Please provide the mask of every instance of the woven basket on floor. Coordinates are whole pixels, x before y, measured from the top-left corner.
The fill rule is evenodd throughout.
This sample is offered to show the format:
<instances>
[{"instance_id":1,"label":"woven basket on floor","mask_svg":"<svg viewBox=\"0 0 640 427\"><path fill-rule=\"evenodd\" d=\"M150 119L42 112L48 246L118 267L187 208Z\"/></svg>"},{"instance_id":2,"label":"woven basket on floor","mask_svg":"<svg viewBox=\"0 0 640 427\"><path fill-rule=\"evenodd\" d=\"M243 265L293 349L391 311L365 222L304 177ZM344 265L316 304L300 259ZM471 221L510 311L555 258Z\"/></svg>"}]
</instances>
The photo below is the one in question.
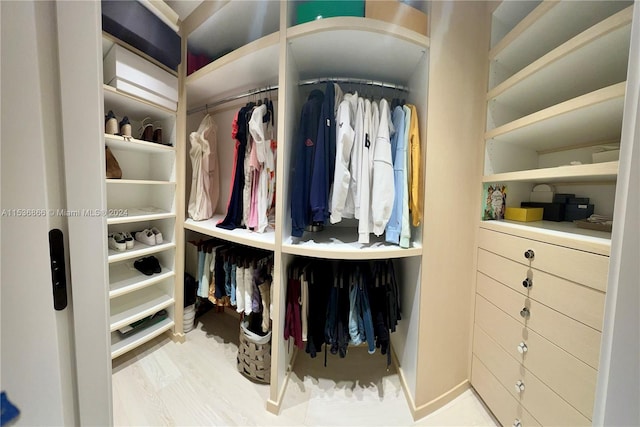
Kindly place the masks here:
<instances>
[{"instance_id":1,"label":"woven basket on floor","mask_svg":"<svg viewBox=\"0 0 640 427\"><path fill-rule=\"evenodd\" d=\"M240 341L238 349L237 362L238 370L243 374L251 378L261 382L270 383L271 351L270 334L269 334L267 343L259 344L255 342L244 332L244 328L240 329Z\"/></svg>"}]
</instances>

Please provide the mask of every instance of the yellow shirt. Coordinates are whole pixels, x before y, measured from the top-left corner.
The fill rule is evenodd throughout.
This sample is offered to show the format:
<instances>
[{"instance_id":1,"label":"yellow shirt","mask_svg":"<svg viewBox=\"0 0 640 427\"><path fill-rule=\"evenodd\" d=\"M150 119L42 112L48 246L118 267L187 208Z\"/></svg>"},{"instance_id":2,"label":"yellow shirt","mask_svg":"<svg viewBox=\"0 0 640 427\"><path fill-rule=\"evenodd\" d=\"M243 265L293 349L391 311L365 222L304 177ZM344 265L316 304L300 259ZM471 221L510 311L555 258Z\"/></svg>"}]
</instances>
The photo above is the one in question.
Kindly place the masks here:
<instances>
[{"instance_id":1,"label":"yellow shirt","mask_svg":"<svg viewBox=\"0 0 640 427\"><path fill-rule=\"evenodd\" d=\"M421 195L421 153L419 133L417 109L414 105L409 105L411 113L409 136L409 157L410 161L409 192L409 206L411 214L412 225L415 227L420 225L422 218Z\"/></svg>"}]
</instances>

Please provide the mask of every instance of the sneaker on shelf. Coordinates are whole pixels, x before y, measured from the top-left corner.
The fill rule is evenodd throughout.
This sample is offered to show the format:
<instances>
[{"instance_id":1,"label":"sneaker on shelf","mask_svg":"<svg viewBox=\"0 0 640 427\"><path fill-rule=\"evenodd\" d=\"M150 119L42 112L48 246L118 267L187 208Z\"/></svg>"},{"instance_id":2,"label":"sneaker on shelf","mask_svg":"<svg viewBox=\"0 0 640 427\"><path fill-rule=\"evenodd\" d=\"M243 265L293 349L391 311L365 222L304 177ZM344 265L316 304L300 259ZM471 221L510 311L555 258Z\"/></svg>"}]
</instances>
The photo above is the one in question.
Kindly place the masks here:
<instances>
[{"instance_id":1,"label":"sneaker on shelf","mask_svg":"<svg viewBox=\"0 0 640 427\"><path fill-rule=\"evenodd\" d=\"M119 251L125 251L127 247L126 246L126 241L124 237L121 233L113 233L108 235L108 242L109 248Z\"/></svg>"},{"instance_id":2,"label":"sneaker on shelf","mask_svg":"<svg viewBox=\"0 0 640 427\"><path fill-rule=\"evenodd\" d=\"M134 246L134 239L132 235L128 232L123 232L122 235L124 236L126 245L126 249L132 249Z\"/></svg>"},{"instance_id":3,"label":"sneaker on shelf","mask_svg":"<svg viewBox=\"0 0 640 427\"><path fill-rule=\"evenodd\" d=\"M147 229L134 233L135 240L136 240L146 245L153 246L156 244L156 238L154 234L151 230Z\"/></svg>"},{"instance_id":4,"label":"sneaker on shelf","mask_svg":"<svg viewBox=\"0 0 640 427\"><path fill-rule=\"evenodd\" d=\"M105 117L105 133L114 135L118 133L118 122L116 117L113 111L109 110L108 114Z\"/></svg>"},{"instance_id":5,"label":"sneaker on shelf","mask_svg":"<svg viewBox=\"0 0 640 427\"><path fill-rule=\"evenodd\" d=\"M146 258L146 262L148 263L149 267L153 272L154 273L160 273L161 271L161 267L158 260L155 256L150 256Z\"/></svg>"},{"instance_id":6,"label":"sneaker on shelf","mask_svg":"<svg viewBox=\"0 0 640 427\"><path fill-rule=\"evenodd\" d=\"M162 234L158 228L154 227L150 229L152 230L151 231L155 236L155 238L156 244L160 244L163 243L163 238Z\"/></svg>"},{"instance_id":7,"label":"sneaker on shelf","mask_svg":"<svg viewBox=\"0 0 640 427\"><path fill-rule=\"evenodd\" d=\"M150 276L154 273L154 271L153 267L149 263L147 258L143 258L136 260L134 263L134 268L135 268L139 271L145 275Z\"/></svg>"},{"instance_id":8,"label":"sneaker on shelf","mask_svg":"<svg viewBox=\"0 0 640 427\"><path fill-rule=\"evenodd\" d=\"M129 120L127 116L124 116L122 120L119 124L120 131L120 135L126 138L131 138L132 135L131 130L131 125Z\"/></svg>"}]
</instances>

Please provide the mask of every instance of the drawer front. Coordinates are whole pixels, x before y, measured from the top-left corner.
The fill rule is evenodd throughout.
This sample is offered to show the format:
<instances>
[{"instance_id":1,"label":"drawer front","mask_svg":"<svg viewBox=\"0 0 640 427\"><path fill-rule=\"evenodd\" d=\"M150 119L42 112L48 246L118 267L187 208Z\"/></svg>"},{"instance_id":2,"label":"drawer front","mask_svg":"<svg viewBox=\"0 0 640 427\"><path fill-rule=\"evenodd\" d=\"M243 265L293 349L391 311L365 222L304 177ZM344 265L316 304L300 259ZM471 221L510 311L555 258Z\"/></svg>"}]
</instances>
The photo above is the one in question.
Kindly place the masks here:
<instances>
[{"instance_id":1,"label":"drawer front","mask_svg":"<svg viewBox=\"0 0 640 427\"><path fill-rule=\"evenodd\" d=\"M520 323L531 329L595 369L598 367L601 333L594 329L568 317L534 300L529 299L521 294L483 274L478 271L477 276L477 292ZM525 307L530 311L526 319L522 317L521 310Z\"/></svg>"},{"instance_id":2,"label":"drawer front","mask_svg":"<svg viewBox=\"0 0 640 427\"><path fill-rule=\"evenodd\" d=\"M495 341L509 354L517 360L521 360L525 367L586 417L591 419L593 410L597 371L560 348L530 329L526 328L480 295L476 294L476 305L475 322ZM524 343L528 350L522 356L518 350L518 343Z\"/></svg>"},{"instance_id":3,"label":"drawer front","mask_svg":"<svg viewBox=\"0 0 640 427\"><path fill-rule=\"evenodd\" d=\"M510 393L518 401L543 425L553 425L582 426L591 425L590 420L586 418L554 392L546 385L526 369L516 360L511 357L480 328L476 325L474 329L474 342L473 353ZM516 390L518 384L523 390Z\"/></svg>"},{"instance_id":4,"label":"drawer front","mask_svg":"<svg viewBox=\"0 0 640 427\"><path fill-rule=\"evenodd\" d=\"M481 228L479 234L479 247L539 270L603 291L606 290L609 257L527 239L503 233L487 230ZM531 260L525 258L524 253L531 249L535 255Z\"/></svg>"},{"instance_id":5,"label":"drawer front","mask_svg":"<svg viewBox=\"0 0 640 427\"><path fill-rule=\"evenodd\" d=\"M482 363L474 355L472 363L472 368L471 383L475 389L501 424L506 427L513 425L515 420L520 420L522 427L537 426L541 426L529 412L528 412L519 404Z\"/></svg>"},{"instance_id":6,"label":"drawer front","mask_svg":"<svg viewBox=\"0 0 640 427\"><path fill-rule=\"evenodd\" d=\"M501 283L524 295L528 295L531 299L539 302L601 332L604 312L605 293L571 282L536 269L531 269L527 266L479 248L478 253L478 270ZM528 276L532 281L532 286L526 289L522 283Z\"/></svg>"}]
</instances>

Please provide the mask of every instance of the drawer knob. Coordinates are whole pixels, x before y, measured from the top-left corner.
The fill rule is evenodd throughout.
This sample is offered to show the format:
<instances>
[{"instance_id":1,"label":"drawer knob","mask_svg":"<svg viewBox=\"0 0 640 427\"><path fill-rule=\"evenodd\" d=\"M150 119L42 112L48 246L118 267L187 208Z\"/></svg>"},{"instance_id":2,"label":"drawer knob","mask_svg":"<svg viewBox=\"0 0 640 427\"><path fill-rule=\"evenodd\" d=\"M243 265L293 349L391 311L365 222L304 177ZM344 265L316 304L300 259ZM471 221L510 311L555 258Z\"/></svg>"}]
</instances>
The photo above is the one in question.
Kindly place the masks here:
<instances>
[{"instance_id":1,"label":"drawer knob","mask_svg":"<svg viewBox=\"0 0 640 427\"><path fill-rule=\"evenodd\" d=\"M523 392L525 390L525 386L523 382L520 380L518 380L515 385L516 392L519 393Z\"/></svg>"},{"instance_id":2,"label":"drawer knob","mask_svg":"<svg viewBox=\"0 0 640 427\"><path fill-rule=\"evenodd\" d=\"M530 317L530 310L526 307L525 307L520 311L520 315L524 318L526 319Z\"/></svg>"},{"instance_id":3,"label":"drawer knob","mask_svg":"<svg viewBox=\"0 0 640 427\"><path fill-rule=\"evenodd\" d=\"M535 256L535 254L533 250L530 249L526 251L525 250L524 257L529 260L533 260Z\"/></svg>"},{"instance_id":4,"label":"drawer knob","mask_svg":"<svg viewBox=\"0 0 640 427\"><path fill-rule=\"evenodd\" d=\"M528 347L525 342L520 342L517 348L519 353L524 354L528 351Z\"/></svg>"},{"instance_id":5,"label":"drawer knob","mask_svg":"<svg viewBox=\"0 0 640 427\"><path fill-rule=\"evenodd\" d=\"M533 282L532 279L528 278L525 278L522 283L525 288L529 288L532 287Z\"/></svg>"},{"instance_id":6,"label":"drawer knob","mask_svg":"<svg viewBox=\"0 0 640 427\"><path fill-rule=\"evenodd\" d=\"M514 421L512 426L515 427L522 427L522 424L520 420L516 418Z\"/></svg>"}]
</instances>

